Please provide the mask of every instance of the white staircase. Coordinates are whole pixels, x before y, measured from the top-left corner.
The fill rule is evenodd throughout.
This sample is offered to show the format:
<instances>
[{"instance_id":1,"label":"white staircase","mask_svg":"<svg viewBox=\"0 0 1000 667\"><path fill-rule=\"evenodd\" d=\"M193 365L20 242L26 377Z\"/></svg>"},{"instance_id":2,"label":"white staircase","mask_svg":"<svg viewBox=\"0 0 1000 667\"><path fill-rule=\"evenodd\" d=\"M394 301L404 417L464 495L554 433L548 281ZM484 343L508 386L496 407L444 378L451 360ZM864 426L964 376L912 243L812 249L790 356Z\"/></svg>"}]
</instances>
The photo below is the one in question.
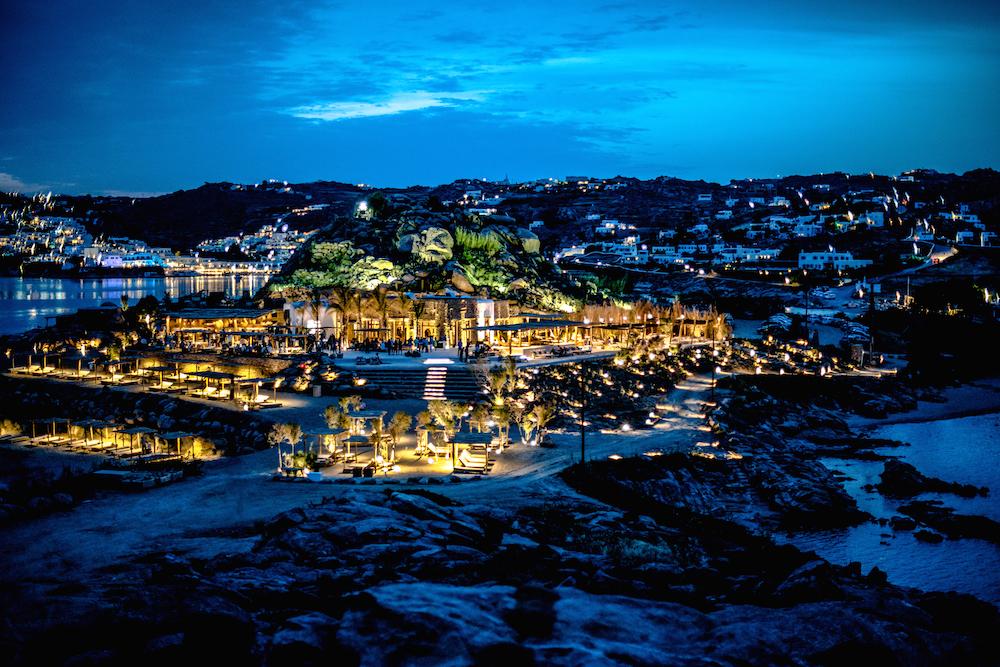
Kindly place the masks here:
<instances>
[{"instance_id":1,"label":"white staircase","mask_svg":"<svg viewBox=\"0 0 1000 667\"><path fill-rule=\"evenodd\" d=\"M446 395L445 391L447 382L447 368L440 366L430 366L427 370L424 385L423 399L428 400L442 400L446 399Z\"/></svg>"}]
</instances>

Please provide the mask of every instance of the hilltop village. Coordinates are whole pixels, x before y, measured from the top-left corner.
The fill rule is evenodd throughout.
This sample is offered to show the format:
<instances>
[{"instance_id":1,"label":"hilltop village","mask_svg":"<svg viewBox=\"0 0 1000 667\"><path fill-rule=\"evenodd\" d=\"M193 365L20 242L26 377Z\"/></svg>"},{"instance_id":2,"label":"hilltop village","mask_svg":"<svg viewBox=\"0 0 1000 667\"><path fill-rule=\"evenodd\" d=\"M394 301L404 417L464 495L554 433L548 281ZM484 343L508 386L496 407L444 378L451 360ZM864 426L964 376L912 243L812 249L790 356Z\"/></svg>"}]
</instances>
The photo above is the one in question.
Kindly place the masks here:
<instances>
[{"instance_id":1,"label":"hilltop village","mask_svg":"<svg viewBox=\"0 0 1000 667\"><path fill-rule=\"evenodd\" d=\"M8 267L17 259L30 268L38 262L57 272L74 264L116 268L169 266L171 256L197 254L218 259L241 259L281 267L309 234L343 218L355 216L370 194L379 192L390 206L425 206L479 218L508 217L542 240L546 256L588 266L619 265L633 267L688 266L722 271L825 268L842 271L899 267L921 261L940 261L953 249L996 246L998 230L994 214L997 174L986 169L957 176L915 169L895 176L832 174L783 178L735 180L726 185L667 178L648 180L575 176L526 182L457 181L448 185L399 189L329 183L293 184L272 180L256 184L207 184L199 189L145 199L7 195L0 199L0 250ZM161 226L138 223L142 217L171 226L176 232L167 239ZM218 232L214 239L198 235L205 230Z\"/></svg>"}]
</instances>

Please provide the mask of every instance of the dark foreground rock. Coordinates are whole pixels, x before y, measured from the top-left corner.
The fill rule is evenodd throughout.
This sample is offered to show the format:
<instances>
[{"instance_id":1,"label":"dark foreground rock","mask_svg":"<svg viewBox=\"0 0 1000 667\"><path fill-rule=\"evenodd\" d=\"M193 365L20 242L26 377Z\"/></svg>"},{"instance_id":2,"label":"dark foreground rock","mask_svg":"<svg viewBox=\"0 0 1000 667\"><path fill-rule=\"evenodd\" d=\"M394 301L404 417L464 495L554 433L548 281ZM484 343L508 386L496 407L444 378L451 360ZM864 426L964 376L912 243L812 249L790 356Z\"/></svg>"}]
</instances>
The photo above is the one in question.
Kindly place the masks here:
<instances>
[{"instance_id":1,"label":"dark foreground rock","mask_svg":"<svg viewBox=\"0 0 1000 667\"><path fill-rule=\"evenodd\" d=\"M895 498L909 498L925 492L949 493L968 498L980 495L984 496L988 494L988 489L965 484L949 482L922 474L912 465L895 459L891 459L884 462L884 467L876 488L884 495Z\"/></svg>"},{"instance_id":2,"label":"dark foreground rock","mask_svg":"<svg viewBox=\"0 0 1000 667\"><path fill-rule=\"evenodd\" d=\"M954 509L945 506L939 501L913 501L899 507L900 512L912 518L918 523L938 531L951 539L968 538L975 538L985 540L1000 545L1000 523L986 517L971 515L956 514Z\"/></svg>"},{"instance_id":3,"label":"dark foreground rock","mask_svg":"<svg viewBox=\"0 0 1000 667\"><path fill-rule=\"evenodd\" d=\"M162 553L127 563L111 574L52 599L48 622L15 627L20 641L6 643L11 664L198 664L222 651L227 664L520 664L837 664L863 656L900 664L987 664L1000 658L993 640L1000 628L996 610L967 596L927 594L891 586L880 572L838 567L731 523L644 494L636 479L647 473L638 466L611 505L567 499L510 511L493 506L460 505L424 490L362 491L282 514L255 529L256 545L248 552L206 560ZM619 484L613 462L577 467L566 476L583 492L603 496L612 487L595 482L606 472Z\"/></svg>"}]
</instances>

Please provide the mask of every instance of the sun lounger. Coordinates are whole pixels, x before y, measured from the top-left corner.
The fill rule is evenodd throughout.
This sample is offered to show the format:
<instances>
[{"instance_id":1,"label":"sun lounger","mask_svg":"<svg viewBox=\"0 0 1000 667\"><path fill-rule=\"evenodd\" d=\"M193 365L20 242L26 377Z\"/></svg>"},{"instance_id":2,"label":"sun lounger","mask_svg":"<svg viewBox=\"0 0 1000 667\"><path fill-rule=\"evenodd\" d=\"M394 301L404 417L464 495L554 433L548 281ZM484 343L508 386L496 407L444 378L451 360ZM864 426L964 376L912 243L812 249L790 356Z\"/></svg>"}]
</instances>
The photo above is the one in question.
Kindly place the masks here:
<instances>
[{"instance_id":1,"label":"sun lounger","mask_svg":"<svg viewBox=\"0 0 1000 667\"><path fill-rule=\"evenodd\" d=\"M427 443L427 449L428 455L439 458L450 458L451 454L451 447L439 447L431 443Z\"/></svg>"},{"instance_id":2,"label":"sun lounger","mask_svg":"<svg viewBox=\"0 0 1000 667\"><path fill-rule=\"evenodd\" d=\"M464 449L458 456L454 468L454 472L461 473L477 473L482 474L488 472L490 466L490 462L488 456L485 451L479 452L474 452L468 449Z\"/></svg>"}]
</instances>

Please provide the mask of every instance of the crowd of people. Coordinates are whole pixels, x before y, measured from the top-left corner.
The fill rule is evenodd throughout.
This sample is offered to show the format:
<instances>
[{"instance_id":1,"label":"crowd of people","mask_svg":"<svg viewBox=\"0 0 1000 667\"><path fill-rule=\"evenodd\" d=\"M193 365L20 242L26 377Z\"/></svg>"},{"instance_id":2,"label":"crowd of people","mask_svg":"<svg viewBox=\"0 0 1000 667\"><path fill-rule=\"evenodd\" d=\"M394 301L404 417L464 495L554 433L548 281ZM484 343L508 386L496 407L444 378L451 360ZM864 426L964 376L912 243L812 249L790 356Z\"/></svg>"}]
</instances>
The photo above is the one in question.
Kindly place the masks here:
<instances>
[{"instance_id":1,"label":"crowd of people","mask_svg":"<svg viewBox=\"0 0 1000 667\"><path fill-rule=\"evenodd\" d=\"M357 342L353 345L353 349L362 352L392 355L406 354L411 352L426 353L437 346L438 340L432 336L413 339L403 339L399 338L387 340L369 339Z\"/></svg>"}]
</instances>

